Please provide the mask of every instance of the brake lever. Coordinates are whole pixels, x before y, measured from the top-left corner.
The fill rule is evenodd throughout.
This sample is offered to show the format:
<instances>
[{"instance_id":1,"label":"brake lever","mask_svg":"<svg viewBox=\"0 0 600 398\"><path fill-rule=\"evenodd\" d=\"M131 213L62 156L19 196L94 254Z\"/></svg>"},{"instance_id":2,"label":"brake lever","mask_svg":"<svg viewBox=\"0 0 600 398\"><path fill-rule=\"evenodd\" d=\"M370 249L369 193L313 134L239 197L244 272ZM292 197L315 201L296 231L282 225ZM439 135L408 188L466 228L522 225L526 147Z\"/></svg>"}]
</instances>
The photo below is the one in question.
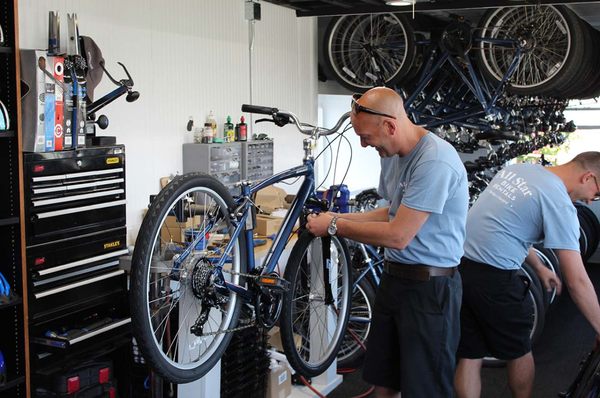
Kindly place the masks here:
<instances>
[{"instance_id":1,"label":"brake lever","mask_svg":"<svg viewBox=\"0 0 600 398\"><path fill-rule=\"evenodd\" d=\"M255 124L261 122L270 122L275 123L274 120L267 118L262 118L257 120L256 119Z\"/></svg>"}]
</instances>

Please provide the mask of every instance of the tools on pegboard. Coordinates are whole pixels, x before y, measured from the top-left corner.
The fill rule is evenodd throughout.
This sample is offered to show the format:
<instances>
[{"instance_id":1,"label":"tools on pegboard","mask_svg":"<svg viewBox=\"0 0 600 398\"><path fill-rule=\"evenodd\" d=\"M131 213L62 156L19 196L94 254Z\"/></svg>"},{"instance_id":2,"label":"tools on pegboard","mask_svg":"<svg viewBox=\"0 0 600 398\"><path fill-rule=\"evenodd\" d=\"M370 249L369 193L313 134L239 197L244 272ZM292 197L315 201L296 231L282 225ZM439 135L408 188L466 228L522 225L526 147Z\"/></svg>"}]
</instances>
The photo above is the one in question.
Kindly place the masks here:
<instances>
[{"instance_id":1,"label":"tools on pegboard","mask_svg":"<svg viewBox=\"0 0 600 398\"><path fill-rule=\"evenodd\" d=\"M133 80L124 65L119 62L128 78L116 81L107 71L102 53L94 40L86 36L80 36L76 14L67 14L67 31L66 50L61 52L60 17L58 12L49 11L48 46L46 50L21 50L21 76L23 81L22 106L23 150L27 152L44 152L65 150L94 145L96 125L102 129L108 127L108 118L102 115L96 119L96 112L126 93L127 101L132 102L139 98L139 93L132 90ZM93 100L94 89L100 82L104 73L118 87L96 101ZM115 143L115 138L102 141L103 145Z\"/></svg>"}]
</instances>

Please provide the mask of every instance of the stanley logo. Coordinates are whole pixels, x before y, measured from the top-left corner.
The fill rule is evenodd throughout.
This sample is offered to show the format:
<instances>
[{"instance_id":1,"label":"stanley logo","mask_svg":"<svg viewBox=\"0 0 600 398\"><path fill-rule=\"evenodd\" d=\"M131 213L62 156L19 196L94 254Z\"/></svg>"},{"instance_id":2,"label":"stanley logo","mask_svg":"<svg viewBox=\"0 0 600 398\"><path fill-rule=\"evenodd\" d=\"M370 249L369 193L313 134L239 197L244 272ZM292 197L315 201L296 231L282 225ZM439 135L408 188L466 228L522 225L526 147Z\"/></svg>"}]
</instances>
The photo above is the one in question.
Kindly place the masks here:
<instances>
[{"instance_id":1,"label":"stanley logo","mask_svg":"<svg viewBox=\"0 0 600 398\"><path fill-rule=\"evenodd\" d=\"M121 160L117 157L111 157L106 159L106 164L118 164L120 161Z\"/></svg>"},{"instance_id":2,"label":"stanley logo","mask_svg":"<svg viewBox=\"0 0 600 398\"><path fill-rule=\"evenodd\" d=\"M106 249L118 247L120 246L120 241L118 240L116 241L115 241L107 243L104 244L103 248Z\"/></svg>"}]
</instances>

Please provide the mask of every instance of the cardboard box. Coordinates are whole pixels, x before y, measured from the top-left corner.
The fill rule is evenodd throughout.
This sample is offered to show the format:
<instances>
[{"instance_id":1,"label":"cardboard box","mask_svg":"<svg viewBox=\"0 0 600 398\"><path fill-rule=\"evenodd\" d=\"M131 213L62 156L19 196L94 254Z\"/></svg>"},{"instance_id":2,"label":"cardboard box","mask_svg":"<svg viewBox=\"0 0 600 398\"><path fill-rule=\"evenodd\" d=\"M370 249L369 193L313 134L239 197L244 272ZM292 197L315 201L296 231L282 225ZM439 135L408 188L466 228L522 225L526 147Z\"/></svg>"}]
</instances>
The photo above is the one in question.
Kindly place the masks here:
<instances>
[{"instance_id":1,"label":"cardboard box","mask_svg":"<svg viewBox=\"0 0 600 398\"><path fill-rule=\"evenodd\" d=\"M175 216L167 216L167 218L161 229L161 238L164 242L168 242L172 241L178 243L182 243L186 241L185 236L185 230L193 228L197 228L201 221L201 216L196 216L193 218L188 218L185 223L177 221Z\"/></svg>"},{"instance_id":2,"label":"cardboard box","mask_svg":"<svg viewBox=\"0 0 600 398\"><path fill-rule=\"evenodd\" d=\"M20 54L21 58L21 77L28 90L22 97L22 123L23 151L30 152L45 152L45 109L46 87L46 77L43 72L38 66L38 59L43 58L45 64L47 55L45 50L21 50Z\"/></svg>"},{"instance_id":3,"label":"cardboard box","mask_svg":"<svg viewBox=\"0 0 600 398\"><path fill-rule=\"evenodd\" d=\"M287 194L283 189L272 186L269 186L257 192L255 202L260 209L263 213L270 214L276 209L285 208L286 204L285 198Z\"/></svg>"},{"instance_id":4,"label":"cardboard box","mask_svg":"<svg viewBox=\"0 0 600 398\"><path fill-rule=\"evenodd\" d=\"M78 76L77 104L73 104L73 86L70 73L65 74L64 63L64 58L60 56L48 56L45 50L34 50L24 49L20 51L21 61L21 77L26 88L22 97L22 113L23 151L28 152L42 152L76 148L85 146L85 130L86 108L85 96L86 90L84 76ZM77 126L72 126L73 117L75 111ZM56 84L55 79L63 83ZM46 67L42 71L41 66Z\"/></svg>"},{"instance_id":5,"label":"cardboard box","mask_svg":"<svg viewBox=\"0 0 600 398\"><path fill-rule=\"evenodd\" d=\"M255 232L259 235L265 236L269 236L277 233L283 221L283 217L278 217L267 215L261 214L256 215L256 221Z\"/></svg>"},{"instance_id":6,"label":"cardboard box","mask_svg":"<svg viewBox=\"0 0 600 398\"><path fill-rule=\"evenodd\" d=\"M283 346L281 340L281 335L279 327L274 327L268 331L268 344L276 350L280 352L284 352ZM294 340L297 348L300 348L302 344L302 337L296 333L294 336Z\"/></svg>"}]
</instances>

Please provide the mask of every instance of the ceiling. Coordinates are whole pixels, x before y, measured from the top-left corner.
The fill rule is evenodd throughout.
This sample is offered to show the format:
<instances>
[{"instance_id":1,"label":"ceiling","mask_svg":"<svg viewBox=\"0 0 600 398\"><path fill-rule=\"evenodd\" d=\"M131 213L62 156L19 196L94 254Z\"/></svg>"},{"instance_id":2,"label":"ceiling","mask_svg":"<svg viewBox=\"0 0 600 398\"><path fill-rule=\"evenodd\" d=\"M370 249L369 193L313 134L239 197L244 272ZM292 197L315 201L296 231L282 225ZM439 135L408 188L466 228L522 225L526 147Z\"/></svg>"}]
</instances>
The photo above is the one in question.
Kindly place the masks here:
<instances>
[{"instance_id":1,"label":"ceiling","mask_svg":"<svg viewBox=\"0 0 600 398\"><path fill-rule=\"evenodd\" d=\"M446 11L491 8L509 6L543 4L567 4L581 17L585 19L593 26L600 30L600 1L594 0L566 0L562 1L542 0L529 1L519 0L489 0L485 1L465 0L416 0L414 6L415 12L426 11ZM414 7L408 6L401 7L395 6L387 6L384 0L263 0L267 2L294 9L298 17L315 16L327 16L351 14L357 14L391 12L411 13Z\"/></svg>"}]
</instances>

